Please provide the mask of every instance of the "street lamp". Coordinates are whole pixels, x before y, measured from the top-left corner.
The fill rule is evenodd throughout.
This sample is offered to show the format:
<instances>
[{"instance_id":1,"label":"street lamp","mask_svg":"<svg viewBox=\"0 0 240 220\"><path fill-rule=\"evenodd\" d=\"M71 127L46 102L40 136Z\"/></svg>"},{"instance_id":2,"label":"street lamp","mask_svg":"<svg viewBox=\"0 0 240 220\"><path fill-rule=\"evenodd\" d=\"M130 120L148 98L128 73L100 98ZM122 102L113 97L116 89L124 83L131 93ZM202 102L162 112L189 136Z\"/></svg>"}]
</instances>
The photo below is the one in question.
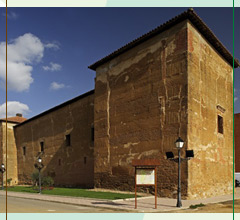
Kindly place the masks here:
<instances>
[{"instance_id":1,"label":"street lamp","mask_svg":"<svg viewBox=\"0 0 240 220\"><path fill-rule=\"evenodd\" d=\"M178 186L177 203L176 207L182 207L181 196L181 162L184 161L189 160L194 157L194 155L193 150L186 150L186 158L181 158L181 149L183 148L184 142L180 137L176 140L175 144L178 151L178 157L176 158L174 158L174 156L173 152L166 152L167 159L178 163Z\"/></svg>"},{"instance_id":2,"label":"street lamp","mask_svg":"<svg viewBox=\"0 0 240 220\"><path fill-rule=\"evenodd\" d=\"M38 157L37 161L39 162L34 164L34 165L37 170L38 168L39 174L39 194L41 194L41 170L44 166L42 163L42 158L40 157Z\"/></svg>"},{"instance_id":3,"label":"street lamp","mask_svg":"<svg viewBox=\"0 0 240 220\"><path fill-rule=\"evenodd\" d=\"M6 169L5 170L5 166L2 162L1 166L0 171L2 174L2 191L4 188L4 173Z\"/></svg>"},{"instance_id":4,"label":"street lamp","mask_svg":"<svg viewBox=\"0 0 240 220\"><path fill-rule=\"evenodd\" d=\"M184 144L184 141L179 137L176 141L175 143L176 147L178 150L178 187L177 202L177 207L182 207L181 196L181 150Z\"/></svg>"}]
</instances>

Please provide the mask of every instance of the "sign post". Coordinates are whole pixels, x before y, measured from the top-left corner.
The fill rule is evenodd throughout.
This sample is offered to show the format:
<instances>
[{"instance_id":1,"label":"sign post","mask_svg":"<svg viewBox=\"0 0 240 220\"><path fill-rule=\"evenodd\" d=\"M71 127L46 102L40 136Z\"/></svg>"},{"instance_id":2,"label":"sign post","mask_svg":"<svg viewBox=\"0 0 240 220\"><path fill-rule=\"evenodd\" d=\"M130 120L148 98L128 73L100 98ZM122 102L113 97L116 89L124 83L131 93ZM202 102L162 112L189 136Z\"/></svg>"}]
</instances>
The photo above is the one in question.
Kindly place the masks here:
<instances>
[{"instance_id":1,"label":"sign post","mask_svg":"<svg viewBox=\"0 0 240 220\"><path fill-rule=\"evenodd\" d=\"M159 160L153 159L137 160L137 159L132 161L132 164L135 168L135 209L137 209L137 186L154 186L155 190L155 209L157 209L157 166L161 165L160 164Z\"/></svg>"}]
</instances>

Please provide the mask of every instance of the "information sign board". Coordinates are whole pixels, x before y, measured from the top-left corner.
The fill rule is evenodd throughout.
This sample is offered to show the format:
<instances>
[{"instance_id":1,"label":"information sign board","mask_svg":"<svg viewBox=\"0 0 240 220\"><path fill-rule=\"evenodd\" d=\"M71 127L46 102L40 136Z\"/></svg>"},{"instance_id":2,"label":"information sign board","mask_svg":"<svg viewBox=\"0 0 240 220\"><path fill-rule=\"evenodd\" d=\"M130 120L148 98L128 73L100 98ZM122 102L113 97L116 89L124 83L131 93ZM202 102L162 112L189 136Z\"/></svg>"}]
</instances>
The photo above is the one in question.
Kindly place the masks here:
<instances>
[{"instance_id":1,"label":"information sign board","mask_svg":"<svg viewBox=\"0 0 240 220\"><path fill-rule=\"evenodd\" d=\"M137 186L142 187L146 187L150 186L155 188L155 209L157 209L157 166L160 166L160 161L157 159L134 159L132 162L132 164L135 168L135 210L137 207Z\"/></svg>"},{"instance_id":2,"label":"information sign board","mask_svg":"<svg viewBox=\"0 0 240 220\"><path fill-rule=\"evenodd\" d=\"M144 169L144 168L142 169L138 168L137 170L136 168L136 184L139 185L155 185L155 169Z\"/></svg>"}]
</instances>

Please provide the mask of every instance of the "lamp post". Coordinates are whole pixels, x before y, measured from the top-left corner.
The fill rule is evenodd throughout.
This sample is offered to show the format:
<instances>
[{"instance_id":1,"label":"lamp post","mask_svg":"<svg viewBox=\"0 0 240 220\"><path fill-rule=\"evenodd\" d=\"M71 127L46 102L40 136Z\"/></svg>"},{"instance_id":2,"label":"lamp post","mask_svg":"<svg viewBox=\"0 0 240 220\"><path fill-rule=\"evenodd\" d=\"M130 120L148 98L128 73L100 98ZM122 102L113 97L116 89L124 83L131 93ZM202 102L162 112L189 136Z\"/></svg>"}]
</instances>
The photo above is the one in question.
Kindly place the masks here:
<instances>
[{"instance_id":1,"label":"lamp post","mask_svg":"<svg viewBox=\"0 0 240 220\"><path fill-rule=\"evenodd\" d=\"M173 152L166 152L167 159L175 162L178 163L178 183L177 200L177 207L182 207L181 196L181 163L184 161L189 160L194 157L194 155L193 150L186 150L186 158L181 158L181 149L183 148L184 142L180 137L176 140L175 145L178 150L178 157L176 158L174 158L174 156Z\"/></svg>"},{"instance_id":2,"label":"lamp post","mask_svg":"<svg viewBox=\"0 0 240 220\"><path fill-rule=\"evenodd\" d=\"M39 194L41 194L41 170L44 166L42 162L42 158L40 157L38 157L37 161L39 162L35 164L34 165L37 170L38 168L39 174Z\"/></svg>"},{"instance_id":3,"label":"lamp post","mask_svg":"<svg viewBox=\"0 0 240 220\"><path fill-rule=\"evenodd\" d=\"M184 144L184 141L179 137L176 141L175 143L176 147L178 150L178 186L177 201L177 207L182 207L181 196L181 150Z\"/></svg>"},{"instance_id":4,"label":"lamp post","mask_svg":"<svg viewBox=\"0 0 240 220\"><path fill-rule=\"evenodd\" d=\"M41 169L42 169L40 165L38 170L39 170L39 194L41 194ZM38 161L41 166L42 163L42 160L39 156Z\"/></svg>"},{"instance_id":5,"label":"lamp post","mask_svg":"<svg viewBox=\"0 0 240 220\"><path fill-rule=\"evenodd\" d=\"M1 166L0 171L2 174L2 190L4 190L4 173L6 169L5 170L5 166L2 162Z\"/></svg>"}]
</instances>

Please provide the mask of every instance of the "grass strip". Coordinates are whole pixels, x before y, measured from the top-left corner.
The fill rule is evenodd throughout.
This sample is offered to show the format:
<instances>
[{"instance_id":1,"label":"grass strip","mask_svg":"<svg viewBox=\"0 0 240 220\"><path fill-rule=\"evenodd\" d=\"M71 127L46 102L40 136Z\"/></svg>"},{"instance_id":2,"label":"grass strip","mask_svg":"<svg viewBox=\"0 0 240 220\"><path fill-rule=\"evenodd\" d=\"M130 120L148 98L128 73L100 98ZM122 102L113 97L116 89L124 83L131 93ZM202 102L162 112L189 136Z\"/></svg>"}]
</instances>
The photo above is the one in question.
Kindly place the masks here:
<instances>
[{"instance_id":1,"label":"grass strip","mask_svg":"<svg viewBox=\"0 0 240 220\"><path fill-rule=\"evenodd\" d=\"M55 188L51 190L47 190L49 189L42 190L42 194L49 195L69 196L76 197L95 198L99 199L103 199L112 200L121 199L134 198L135 195L133 194L114 193L112 192L102 192L90 191L86 189L68 188ZM8 187L8 191L16 192L33 193L38 193L38 189L32 187L26 186L15 186L13 187Z\"/></svg>"}]
</instances>

